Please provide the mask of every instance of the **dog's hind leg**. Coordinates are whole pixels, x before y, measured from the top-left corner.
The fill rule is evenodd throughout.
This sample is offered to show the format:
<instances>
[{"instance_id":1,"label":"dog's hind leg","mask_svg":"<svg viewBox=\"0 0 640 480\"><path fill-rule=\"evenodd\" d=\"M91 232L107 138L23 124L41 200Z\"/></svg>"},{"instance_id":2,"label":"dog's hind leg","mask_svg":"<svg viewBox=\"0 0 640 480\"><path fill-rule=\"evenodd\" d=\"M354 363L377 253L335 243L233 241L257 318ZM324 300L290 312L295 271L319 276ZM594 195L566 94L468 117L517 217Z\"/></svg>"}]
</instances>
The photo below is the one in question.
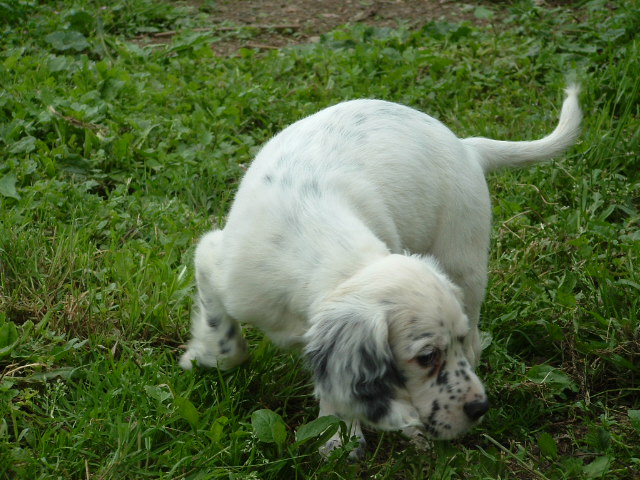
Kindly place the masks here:
<instances>
[{"instance_id":1,"label":"dog's hind leg","mask_svg":"<svg viewBox=\"0 0 640 480\"><path fill-rule=\"evenodd\" d=\"M180 359L180 365L185 369L192 369L194 360L198 366L208 367L217 367L224 370L230 369L244 362L248 356L246 340L243 338L239 324L232 318L226 315L221 315L206 308L204 302L200 302L200 310L194 315L191 332L192 336L187 350Z\"/></svg>"},{"instance_id":2,"label":"dog's hind leg","mask_svg":"<svg viewBox=\"0 0 640 480\"><path fill-rule=\"evenodd\" d=\"M181 357L180 364L184 369L191 369L194 361L200 366L230 369L240 364L248 357L246 340L242 336L241 328L237 321L227 314L222 303L219 290L216 284L216 270L221 267L220 262L222 231L215 231L207 234L202 238L197 248L195 257L196 277L198 289L199 309L193 316L191 332L192 337L189 343L187 352Z\"/></svg>"}]
</instances>

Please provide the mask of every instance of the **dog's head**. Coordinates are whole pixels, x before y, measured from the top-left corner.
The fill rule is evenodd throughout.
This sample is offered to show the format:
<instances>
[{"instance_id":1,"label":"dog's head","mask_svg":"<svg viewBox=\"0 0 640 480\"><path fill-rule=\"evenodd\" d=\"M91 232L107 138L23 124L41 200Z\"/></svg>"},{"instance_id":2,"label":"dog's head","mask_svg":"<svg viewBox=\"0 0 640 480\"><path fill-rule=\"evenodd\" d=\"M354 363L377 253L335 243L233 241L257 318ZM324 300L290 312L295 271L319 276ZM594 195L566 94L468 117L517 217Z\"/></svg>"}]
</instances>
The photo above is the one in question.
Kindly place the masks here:
<instances>
[{"instance_id":1,"label":"dog's head","mask_svg":"<svg viewBox=\"0 0 640 480\"><path fill-rule=\"evenodd\" d=\"M318 305L306 338L305 355L313 372L317 395L334 406L338 415L362 420L382 430L396 430L417 427L433 439L451 439L465 432L480 420L489 407L484 388L465 354L464 343L470 329L469 322L464 312L461 290L444 275L432 259L391 254L357 273Z\"/></svg>"}]
</instances>

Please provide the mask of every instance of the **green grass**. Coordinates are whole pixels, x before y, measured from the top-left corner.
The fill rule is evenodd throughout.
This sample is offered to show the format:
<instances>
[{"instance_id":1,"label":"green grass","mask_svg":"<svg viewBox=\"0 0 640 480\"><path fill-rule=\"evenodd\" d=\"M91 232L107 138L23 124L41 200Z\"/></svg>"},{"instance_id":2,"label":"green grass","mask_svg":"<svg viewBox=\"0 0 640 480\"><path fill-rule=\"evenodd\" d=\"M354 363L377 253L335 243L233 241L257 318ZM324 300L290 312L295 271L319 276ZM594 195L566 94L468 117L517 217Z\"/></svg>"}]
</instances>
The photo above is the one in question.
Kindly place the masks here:
<instances>
[{"instance_id":1,"label":"green grass","mask_svg":"<svg viewBox=\"0 0 640 480\"><path fill-rule=\"evenodd\" d=\"M640 477L640 329L639 325L640 95L640 6L635 2L563 2L561 7L537 7L527 2L488 4L476 11L488 24L433 22L413 30L347 26L324 36L320 43L264 53L245 49L232 58L217 57L209 46L223 34L189 30L207 25L206 9L146 0L47 2L20 0L0 4L0 281L0 478L238 478L631 479ZM277 350L255 330L250 331L252 361L229 373L210 371L182 372L176 362L187 335L193 290L192 254L195 240L213 224L221 224L246 165L263 142L286 125L325 106L347 98L376 97L408 104L438 117L459 134L528 139L547 133L556 121L564 84L573 78L580 80L585 117L581 141L561 159L528 169L502 172L489 178L495 207L489 288L482 318L488 344L480 368L494 406L482 425L458 441L436 443L432 451L419 451L397 434L368 432L368 458L354 465L346 460L349 445L324 462L315 452L324 432L339 425L313 423L317 410L309 378L298 355ZM169 29L184 31L164 47L142 47L130 40L141 34Z\"/></svg>"}]
</instances>

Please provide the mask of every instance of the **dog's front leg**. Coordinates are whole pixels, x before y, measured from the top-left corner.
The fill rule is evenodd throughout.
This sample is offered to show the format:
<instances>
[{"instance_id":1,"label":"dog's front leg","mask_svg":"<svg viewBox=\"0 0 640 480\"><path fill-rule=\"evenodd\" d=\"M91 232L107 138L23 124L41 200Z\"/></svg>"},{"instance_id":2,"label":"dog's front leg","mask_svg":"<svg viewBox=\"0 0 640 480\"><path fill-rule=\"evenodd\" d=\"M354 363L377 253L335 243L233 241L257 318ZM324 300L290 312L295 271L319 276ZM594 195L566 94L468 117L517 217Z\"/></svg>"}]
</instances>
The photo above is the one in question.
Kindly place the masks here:
<instances>
[{"instance_id":1,"label":"dog's front leg","mask_svg":"<svg viewBox=\"0 0 640 480\"><path fill-rule=\"evenodd\" d=\"M357 437L359 443L358 447L353 450L349 453L349 457L355 460L364 458L366 443L359 420L350 420L344 419L347 426L349 438ZM342 446L342 433L339 429L319 450L321 455L327 458L333 450ZM342 418L331 404L321 398L320 401L320 408L319 417L332 415L337 417Z\"/></svg>"},{"instance_id":2,"label":"dog's front leg","mask_svg":"<svg viewBox=\"0 0 640 480\"><path fill-rule=\"evenodd\" d=\"M193 317L191 333L192 337L189 343L187 352L181 357L180 364L184 369L191 369L193 362L205 367L217 367L224 370L235 367L247 359L248 355L247 345L238 322L226 313L223 304L221 294L217 285L223 251L222 246L222 240L223 232L218 230L206 234L201 240L196 250L195 261L199 303L199 310Z\"/></svg>"}]
</instances>

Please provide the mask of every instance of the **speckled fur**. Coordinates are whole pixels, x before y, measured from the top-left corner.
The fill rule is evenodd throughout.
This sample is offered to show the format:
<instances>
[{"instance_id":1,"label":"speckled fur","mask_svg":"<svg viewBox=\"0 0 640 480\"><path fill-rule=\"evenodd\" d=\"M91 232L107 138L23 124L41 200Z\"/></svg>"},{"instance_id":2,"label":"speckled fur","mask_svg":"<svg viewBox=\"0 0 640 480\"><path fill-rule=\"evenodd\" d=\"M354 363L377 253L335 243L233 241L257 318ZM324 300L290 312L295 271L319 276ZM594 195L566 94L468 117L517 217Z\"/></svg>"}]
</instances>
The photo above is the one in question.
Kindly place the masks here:
<instances>
[{"instance_id":1,"label":"speckled fur","mask_svg":"<svg viewBox=\"0 0 640 480\"><path fill-rule=\"evenodd\" d=\"M200 241L195 255L199 308L193 317L192 338L180 364L188 370L193 364L230 369L245 360L248 351L239 324L248 322L262 329L277 345L302 348L313 377L321 415L336 414L352 425L354 433L362 438L359 421L382 429L420 432L432 438L449 439L462 434L479 421L489 406L484 388L474 371L480 356L478 322L486 285L491 211L485 173L491 169L542 160L561 153L575 141L581 117L575 88L569 89L557 129L544 139L530 142L504 142L480 138L459 139L439 121L408 107L378 100L358 100L338 104L289 126L265 145L242 180L224 229L207 233ZM338 444L338 436L328 443L325 450Z\"/></svg>"}]
</instances>

